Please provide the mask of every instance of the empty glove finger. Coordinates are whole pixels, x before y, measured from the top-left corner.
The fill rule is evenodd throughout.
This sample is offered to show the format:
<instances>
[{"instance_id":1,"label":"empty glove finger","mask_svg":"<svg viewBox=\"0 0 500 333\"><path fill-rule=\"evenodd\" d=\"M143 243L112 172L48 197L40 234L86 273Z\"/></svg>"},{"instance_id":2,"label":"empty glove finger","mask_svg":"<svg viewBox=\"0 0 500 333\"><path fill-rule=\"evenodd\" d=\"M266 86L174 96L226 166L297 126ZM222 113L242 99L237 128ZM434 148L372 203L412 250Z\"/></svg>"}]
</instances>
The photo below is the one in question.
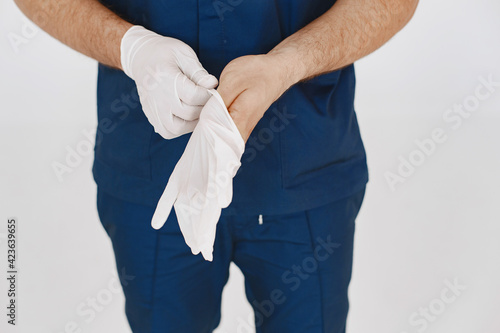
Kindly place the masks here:
<instances>
[{"instance_id":1,"label":"empty glove finger","mask_svg":"<svg viewBox=\"0 0 500 333\"><path fill-rule=\"evenodd\" d=\"M201 224L199 227L197 236L198 238L197 242L204 259L208 261L212 261L213 246L215 241L217 225L221 214L221 208L217 204L216 200L211 200L210 204L201 212Z\"/></svg>"},{"instance_id":2,"label":"empty glove finger","mask_svg":"<svg viewBox=\"0 0 500 333\"><path fill-rule=\"evenodd\" d=\"M180 229L186 243L190 248L192 253L196 255L200 252L200 248L198 242L196 231L197 225L200 219L199 217L200 211L193 208L189 203L182 199L174 204L175 211Z\"/></svg>"},{"instance_id":3,"label":"empty glove finger","mask_svg":"<svg viewBox=\"0 0 500 333\"><path fill-rule=\"evenodd\" d=\"M164 224L169 216L172 209L176 201L178 194L178 187L174 177L171 176L167 185L157 205L156 209L152 218L151 224L154 229L160 229ZM173 176L176 170L172 174Z\"/></svg>"}]
</instances>

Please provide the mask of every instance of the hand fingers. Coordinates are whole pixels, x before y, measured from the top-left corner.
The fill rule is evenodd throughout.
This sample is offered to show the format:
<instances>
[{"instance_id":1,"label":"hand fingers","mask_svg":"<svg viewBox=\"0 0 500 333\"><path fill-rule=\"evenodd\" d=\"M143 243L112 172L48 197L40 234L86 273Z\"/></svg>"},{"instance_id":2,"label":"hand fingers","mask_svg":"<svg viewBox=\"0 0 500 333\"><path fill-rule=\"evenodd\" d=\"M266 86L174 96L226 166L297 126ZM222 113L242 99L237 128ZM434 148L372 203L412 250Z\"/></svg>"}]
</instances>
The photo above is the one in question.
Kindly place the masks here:
<instances>
[{"instance_id":1,"label":"hand fingers","mask_svg":"<svg viewBox=\"0 0 500 333\"><path fill-rule=\"evenodd\" d=\"M164 126L168 126L167 130L173 134L173 137L177 137L187 133L189 133L193 132L197 124L197 120L189 121L180 118L172 114L165 114L165 116L169 118ZM161 124L164 124L163 120Z\"/></svg>"},{"instance_id":2,"label":"hand fingers","mask_svg":"<svg viewBox=\"0 0 500 333\"><path fill-rule=\"evenodd\" d=\"M207 88L198 85L194 82L187 76L181 73L178 73L175 79L175 84L176 96L182 101L187 104L193 105L197 105L201 106L205 105L208 100L211 96L209 93Z\"/></svg>"},{"instance_id":3,"label":"hand fingers","mask_svg":"<svg viewBox=\"0 0 500 333\"><path fill-rule=\"evenodd\" d=\"M141 98L141 104L145 114L148 119L149 123L153 126L155 132L162 136L164 138L169 139L175 137L162 123L158 113L156 104L152 98Z\"/></svg>"},{"instance_id":4,"label":"hand fingers","mask_svg":"<svg viewBox=\"0 0 500 333\"><path fill-rule=\"evenodd\" d=\"M172 110L172 113L176 116L187 121L193 121L198 119L203 108L202 106L195 105L191 105L187 104L182 101L180 101L180 105L181 105L180 109L176 109Z\"/></svg>"},{"instance_id":5,"label":"hand fingers","mask_svg":"<svg viewBox=\"0 0 500 333\"><path fill-rule=\"evenodd\" d=\"M197 85L198 85L207 89L211 89L216 87L218 83L217 78L207 72L199 61L195 54L194 56L183 56L179 62L179 67L188 78Z\"/></svg>"},{"instance_id":6,"label":"hand fingers","mask_svg":"<svg viewBox=\"0 0 500 333\"><path fill-rule=\"evenodd\" d=\"M156 103L155 98L141 98L141 102L144 111L150 123L153 125L155 132L159 134L166 139L171 139L193 131L197 124L197 120L185 120L165 110L161 110Z\"/></svg>"},{"instance_id":7,"label":"hand fingers","mask_svg":"<svg viewBox=\"0 0 500 333\"><path fill-rule=\"evenodd\" d=\"M218 86L218 81L216 77L210 74L204 69L202 68L197 71L191 76L191 80L198 85L204 88L209 89L213 89Z\"/></svg>"}]
</instances>

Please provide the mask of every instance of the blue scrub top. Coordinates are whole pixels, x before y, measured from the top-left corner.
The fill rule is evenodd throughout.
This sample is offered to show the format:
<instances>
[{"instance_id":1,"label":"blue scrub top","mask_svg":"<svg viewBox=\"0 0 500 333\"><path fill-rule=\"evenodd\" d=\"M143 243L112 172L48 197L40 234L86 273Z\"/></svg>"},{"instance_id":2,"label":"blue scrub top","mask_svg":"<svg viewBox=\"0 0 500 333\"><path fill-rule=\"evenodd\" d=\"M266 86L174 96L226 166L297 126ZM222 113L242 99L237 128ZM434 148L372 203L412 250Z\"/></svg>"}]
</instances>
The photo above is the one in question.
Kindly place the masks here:
<instances>
[{"instance_id":1,"label":"blue scrub top","mask_svg":"<svg viewBox=\"0 0 500 333\"><path fill-rule=\"evenodd\" d=\"M293 86L271 106L257 125L247 143L240 170L234 179L234 192L232 204L222 214L283 214L317 207L360 191L368 180L365 151L362 143L354 109L355 74L352 65ZM267 53L284 39L327 11L336 2L332 0L224 0L220 1L202 0L104 0L102 2L129 22L143 26L162 35L180 39L194 49L204 67L217 78L231 60L244 55ZM99 64L97 93L98 119L93 174L98 187L116 197L136 203L155 206L175 165L181 156L189 138L189 134L172 140L165 140L155 132L142 111L134 82L121 71Z\"/></svg>"}]
</instances>

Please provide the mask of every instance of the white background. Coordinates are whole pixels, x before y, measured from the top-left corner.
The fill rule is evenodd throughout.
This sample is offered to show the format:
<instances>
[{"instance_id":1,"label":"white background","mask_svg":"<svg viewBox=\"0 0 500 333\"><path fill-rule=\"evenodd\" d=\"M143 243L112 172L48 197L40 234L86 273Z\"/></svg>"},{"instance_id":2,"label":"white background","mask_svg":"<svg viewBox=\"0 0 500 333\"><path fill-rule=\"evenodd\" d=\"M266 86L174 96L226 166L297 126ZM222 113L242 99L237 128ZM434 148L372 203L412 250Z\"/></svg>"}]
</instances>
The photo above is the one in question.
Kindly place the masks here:
<instances>
[{"instance_id":1,"label":"white background","mask_svg":"<svg viewBox=\"0 0 500 333\"><path fill-rule=\"evenodd\" d=\"M430 306L439 309L441 293L455 279L467 288L429 322L425 333L500 333L500 285L500 149L500 86L455 130L442 117L451 106L472 100L481 76L500 82L500 3L496 0L423 0L411 23L383 48L357 63L358 85L356 107L368 155L371 180L357 224L353 280L350 288L351 306L348 333L416 333L422 327L408 321L413 313ZM25 19L11 1L0 0L0 238L0 265L4 272L6 264L5 234L7 217L16 216L20 223L18 327L6 329L6 280L0 275L0 332L62 333L69 322L75 322L82 332L128 332L121 294L110 293L108 285L115 282L113 256L110 243L98 220L95 205L96 187L91 176L92 154L84 156L81 163L59 182L51 166L54 161L64 162L67 150L85 144L84 132L96 127L96 63L62 45L43 32L31 33L16 49L8 39L14 35L22 36ZM247 321L251 310L244 297L242 274L233 266L230 280L224 292L222 323L217 333L236 332L238 322ZM399 157L407 158L418 149L415 140L429 139L434 128L442 128L447 138L416 170L392 191L384 176L386 172L397 173ZM112 294L110 302L88 322L75 311L87 298Z\"/></svg>"}]
</instances>

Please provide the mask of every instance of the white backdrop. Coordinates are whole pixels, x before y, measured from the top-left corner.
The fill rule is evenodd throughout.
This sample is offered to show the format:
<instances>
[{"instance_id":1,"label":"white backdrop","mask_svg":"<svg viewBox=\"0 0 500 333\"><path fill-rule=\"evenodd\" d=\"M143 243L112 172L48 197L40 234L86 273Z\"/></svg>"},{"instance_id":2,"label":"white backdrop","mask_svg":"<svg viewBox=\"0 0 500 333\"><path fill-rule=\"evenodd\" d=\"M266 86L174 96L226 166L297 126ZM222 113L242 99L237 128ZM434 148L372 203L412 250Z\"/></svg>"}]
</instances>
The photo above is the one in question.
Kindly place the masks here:
<instances>
[{"instance_id":1,"label":"white backdrop","mask_svg":"<svg viewBox=\"0 0 500 333\"><path fill-rule=\"evenodd\" d=\"M500 333L500 175L500 116L500 85L483 83L489 80L500 82L500 3L496 0L422 0L412 22L383 48L357 63L358 85L356 107L368 155L371 180L357 224L353 280L350 288L351 304L348 333ZM123 312L123 296L114 289L116 280L111 245L98 220L95 205L96 188L90 171L93 156L84 152L90 144L83 132L95 129L96 63L62 45L43 32L29 27L25 18L10 0L0 0L0 265L6 272L6 218L17 217L19 224L18 326L6 325L7 285L4 273L0 273L0 332L32 333L94 332L129 332ZM243 277L236 267L232 267L231 277L223 296L223 319L217 333L244 332L241 322L248 322L251 310L243 295ZM63 162L69 149L80 149L85 154L60 181L52 169L53 162ZM87 303L93 298L99 301L95 311ZM392 187L387 180L388 174L393 180Z\"/></svg>"}]
</instances>

